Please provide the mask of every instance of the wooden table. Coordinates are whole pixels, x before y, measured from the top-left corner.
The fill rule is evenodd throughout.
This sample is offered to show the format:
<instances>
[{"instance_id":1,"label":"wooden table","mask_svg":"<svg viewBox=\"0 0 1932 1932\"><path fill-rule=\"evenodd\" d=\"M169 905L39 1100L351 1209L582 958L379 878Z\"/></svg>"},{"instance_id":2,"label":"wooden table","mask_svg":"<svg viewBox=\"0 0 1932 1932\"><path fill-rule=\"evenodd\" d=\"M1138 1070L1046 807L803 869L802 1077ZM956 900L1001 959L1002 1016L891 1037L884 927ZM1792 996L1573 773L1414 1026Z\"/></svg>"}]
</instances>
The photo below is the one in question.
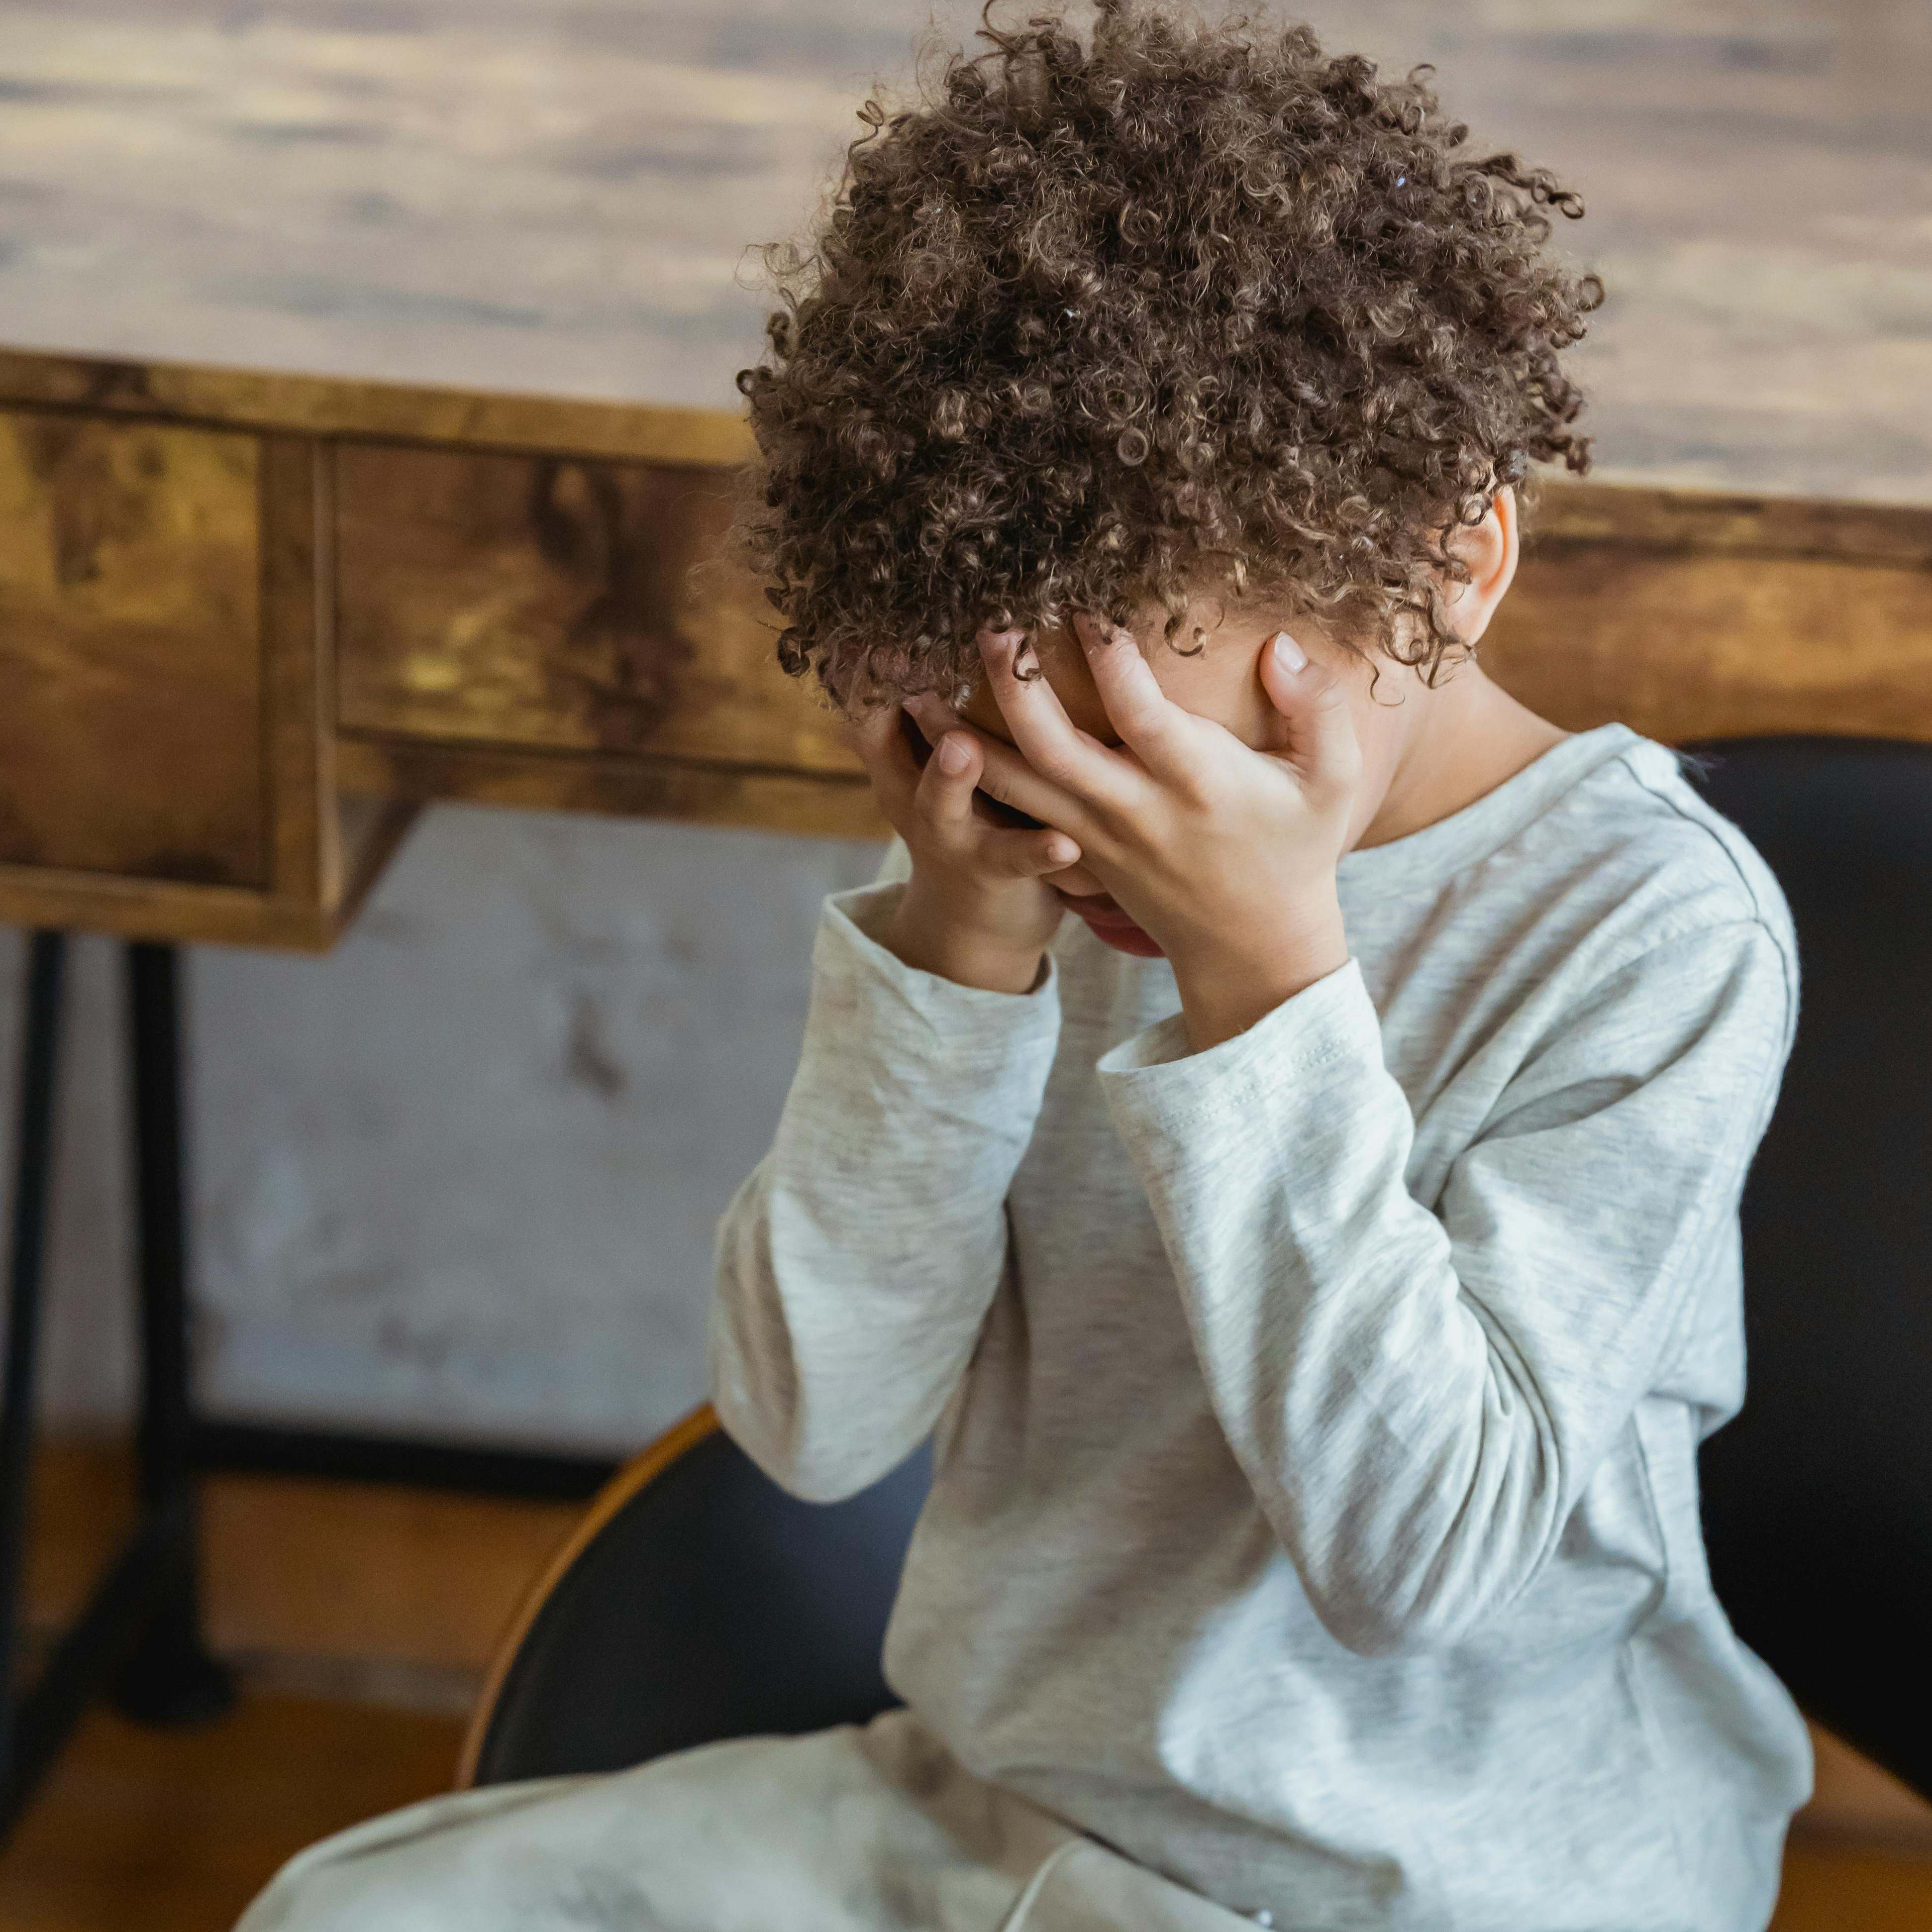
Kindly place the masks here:
<instances>
[{"instance_id":1,"label":"wooden table","mask_svg":"<svg viewBox=\"0 0 1932 1932\"><path fill-rule=\"evenodd\" d=\"M884 836L862 775L813 693L780 676L758 586L716 556L751 446L730 415L0 351L0 920L32 927L0 1454L0 1682L10 1678L48 1178L64 932L92 928L128 937L143 1340L142 1525L36 1687L0 1720L0 1829L18 1812L85 1700L114 1669L124 1707L164 1721L218 1709L226 1685L197 1634L192 1472L235 1449L194 1415L189 1382L176 943L196 940L322 950L342 932L422 803L441 798L632 814L850 836ZM1790 732L1932 740L1932 510L1550 481L1515 586L1482 649L1491 672L1536 710L1574 730L1618 718L1665 742ZM249 1451L258 1462L434 1480L589 1484L595 1470L533 1477L487 1456L284 1432Z\"/></svg>"},{"instance_id":2,"label":"wooden table","mask_svg":"<svg viewBox=\"0 0 1932 1932\"><path fill-rule=\"evenodd\" d=\"M510 396L0 351L0 920L35 927L87 927L144 938L326 948L341 930L422 801L447 798L644 814L854 836L884 834L857 768L814 695L776 670L766 607L741 572L691 567L716 551L750 442L741 422L720 412ZM1720 495L1551 479L1515 586L1483 647L1485 664L1528 704L1571 729L1618 717L1665 740L1802 730L1932 738L1932 509Z\"/></svg>"}]
</instances>

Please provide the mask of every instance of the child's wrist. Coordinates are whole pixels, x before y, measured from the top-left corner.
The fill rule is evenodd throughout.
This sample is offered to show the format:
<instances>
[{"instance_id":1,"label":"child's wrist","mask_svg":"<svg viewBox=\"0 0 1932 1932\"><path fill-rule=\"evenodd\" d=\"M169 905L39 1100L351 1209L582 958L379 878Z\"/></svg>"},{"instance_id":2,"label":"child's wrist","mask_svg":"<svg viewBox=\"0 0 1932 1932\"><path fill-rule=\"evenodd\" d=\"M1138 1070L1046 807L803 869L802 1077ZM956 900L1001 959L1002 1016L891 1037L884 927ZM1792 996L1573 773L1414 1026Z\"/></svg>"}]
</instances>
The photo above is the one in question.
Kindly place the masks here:
<instances>
[{"instance_id":1,"label":"child's wrist","mask_svg":"<svg viewBox=\"0 0 1932 1932\"><path fill-rule=\"evenodd\" d=\"M1339 907L1324 905L1254 952L1220 947L1196 957L1172 959L1191 1050L1199 1054L1246 1030L1295 994L1346 964L1351 956Z\"/></svg>"},{"instance_id":2,"label":"child's wrist","mask_svg":"<svg viewBox=\"0 0 1932 1932\"><path fill-rule=\"evenodd\" d=\"M1045 948L1038 944L1017 946L928 907L923 897L908 889L880 933L880 941L903 964L976 989L1022 994L1034 991L1040 980Z\"/></svg>"}]
</instances>

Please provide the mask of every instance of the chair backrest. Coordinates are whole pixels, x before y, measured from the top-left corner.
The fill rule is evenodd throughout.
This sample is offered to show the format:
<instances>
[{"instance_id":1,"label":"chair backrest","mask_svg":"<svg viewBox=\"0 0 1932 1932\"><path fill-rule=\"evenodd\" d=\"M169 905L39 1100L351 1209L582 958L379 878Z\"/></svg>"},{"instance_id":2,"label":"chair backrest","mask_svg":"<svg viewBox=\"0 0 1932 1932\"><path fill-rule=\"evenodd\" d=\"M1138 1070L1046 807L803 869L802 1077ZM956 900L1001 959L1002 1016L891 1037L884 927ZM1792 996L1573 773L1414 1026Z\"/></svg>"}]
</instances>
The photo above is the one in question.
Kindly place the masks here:
<instances>
[{"instance_id":1,"label":"chair backrest","mask_svg":"<svg viewBox=\"0 0 1932 1932\"><path fill-rule=\"evenodd\" d=\"M1742 1638L1769 1663L1813 1716L1922 1792L1932 1792L1932 746L1826 737L1777 737L1686 746L1711 761L1698 783L1715 807L1741 827L1778 876L1794 915L1802 982L1796 1042L1772 1124L1747 1181L1743 1204L1748 1396L1740 1416L1707 1442L1700 1460L1706 1536L1714 1586Z\"/></svg>"},{"instance_id":2,"label":"chair backrest","mask_svg":"<svg viewBox=\"0 0 1932 1932\"><path fill-rule=\"evenodd\" d=\"M1932 1622L1932 746L1789 737L1701 745L1706 794L1744 830L1780 878L1798 927L1804 980L1797 1042L1774 1120L1747 1184L1744 1208L1750 1395L1743 1413L1702 1451L1706 1531L1716 1586L1740 1633L1823 1723L1922 1790L1932 1792L1926 1636ZM714 1738L861 1721L894 1701L878 1673L878 1653L904 1552L928 1479L922 1457L848 1503L814 1508L780 1492L711 1424L686 1426L671 1455L640 1460L646 1480L620 1486L538 1605L472 1736L477 1782L620 1766Z\"/></svg>"},{"instance_id":3,"label":"chair backrest","mask_svg":"<svg viewBox=\"0 0 1932 1932\"><path fill-rule=\"evenodd\" d=\"M480 1710L466 1752L465 1781L483 1784L568 1772L614 1769L713 1740L757 1734L799 1734L868 1718L897 1702L880 1676L880 1652L903 1559L930 1478L925 1450L860 1496L832 1506L804 1504L781 1490L722 1432L707 1408L688 1420L618 1480L535 1600Z\"/></svg>"}]
</instances>

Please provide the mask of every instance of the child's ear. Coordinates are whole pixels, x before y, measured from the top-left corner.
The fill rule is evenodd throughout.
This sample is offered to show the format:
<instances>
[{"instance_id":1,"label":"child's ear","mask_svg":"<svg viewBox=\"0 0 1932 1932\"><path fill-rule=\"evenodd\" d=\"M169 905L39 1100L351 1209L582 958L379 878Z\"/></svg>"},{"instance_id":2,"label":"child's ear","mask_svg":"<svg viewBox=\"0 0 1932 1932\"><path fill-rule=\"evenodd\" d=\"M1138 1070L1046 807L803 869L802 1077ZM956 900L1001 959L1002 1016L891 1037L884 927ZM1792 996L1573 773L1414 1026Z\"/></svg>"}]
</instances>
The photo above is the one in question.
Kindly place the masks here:
<instances>
[{"instance_id":1,"label":"child's ear","mask_svg":"<svg viewBox=\"0 0 1932 1932\"><path fill-rule=\"evenodd\" d=\"M1474 646L1483 635L1498 604L1514 579L1520 554L1516 505L1513 489L1506 484L1498 489L1483 519L1477 525L1459 525L1449 534L1448 548L1468 566L1469 582L1444 581L1444 601L1456 634L1466 645Z\"/></svg>"}]
</instances>

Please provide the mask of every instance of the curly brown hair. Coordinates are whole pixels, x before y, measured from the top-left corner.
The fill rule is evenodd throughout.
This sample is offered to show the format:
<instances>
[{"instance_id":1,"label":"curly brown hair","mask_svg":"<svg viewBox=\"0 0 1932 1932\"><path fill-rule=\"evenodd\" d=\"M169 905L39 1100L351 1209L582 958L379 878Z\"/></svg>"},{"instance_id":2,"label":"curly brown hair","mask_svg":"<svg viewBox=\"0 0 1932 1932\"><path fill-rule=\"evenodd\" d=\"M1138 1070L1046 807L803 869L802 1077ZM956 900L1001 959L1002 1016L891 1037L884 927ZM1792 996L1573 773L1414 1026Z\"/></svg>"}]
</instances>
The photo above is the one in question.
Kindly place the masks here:
<instances>
[{"instance_id":1,"label":"curly brown hair","mask_svg":"<svg viewBox=\"0 0 1932 1932\"><path fill-rule=\"evenodd\" d=\"M1170 646L1203 583L1280 598L1435 680L1444 659L1462 653L1441 608L1440 584L1468 577L1448 540L1543 459L1587 470L1590 440L1570 429L1583 399L1558 365L1604 290L1545 254L1551 208L1580 217L1579 197L1511 153L1463 156L1467 128L1442 116L1426 65L1390 80L1360 55L1325 56L1306 25L1262 27L1245 14L1206 26L1131 0L1100 0L1087 43L1056 13L1000 29L988 2L976 56L956 49L918 105L896 112L868 98L828 217L812 245L769 244L762 252L784 306L769 317L766 354L737 377L760 452L740 530L784 623L778 654L788 673L812 671L842 706L926 688L962 697L979 679L978 628L1060 626L1077 610L1127 622L1152 601L1166 608Z\"/></svg>"}]
</instances>

